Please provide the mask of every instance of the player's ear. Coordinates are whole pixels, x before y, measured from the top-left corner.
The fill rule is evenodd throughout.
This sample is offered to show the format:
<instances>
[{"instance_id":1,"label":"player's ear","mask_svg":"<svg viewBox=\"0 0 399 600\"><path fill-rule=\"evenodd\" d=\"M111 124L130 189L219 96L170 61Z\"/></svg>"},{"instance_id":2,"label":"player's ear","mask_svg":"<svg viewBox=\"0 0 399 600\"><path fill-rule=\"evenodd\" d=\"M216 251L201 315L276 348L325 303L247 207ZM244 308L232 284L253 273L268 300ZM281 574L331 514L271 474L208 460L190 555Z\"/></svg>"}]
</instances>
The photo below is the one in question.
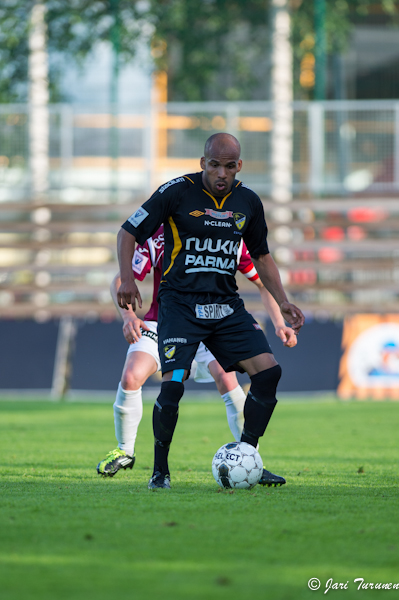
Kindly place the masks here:
<instances>
[{"instance_id":1,"label":"player's ear","mask_svg":"<svg viewBox=\"0 0 399 600\"><path fill-rule=\"evenodd\" d=\"M206 160L205 162L205 157L203 157L205 156L201 157L200 162L201 169L205 170Z\"/></svg>"},{"instance_id":2,"label":"player's ear","mask_svg":"<svg viewBox=\"0 0 399 600\"><path fill-rule=\"evenodd\" d=\"M237 172L240 172L242 167L242 161L240 158L237 163Z\"/></svg>"}]
</instances>

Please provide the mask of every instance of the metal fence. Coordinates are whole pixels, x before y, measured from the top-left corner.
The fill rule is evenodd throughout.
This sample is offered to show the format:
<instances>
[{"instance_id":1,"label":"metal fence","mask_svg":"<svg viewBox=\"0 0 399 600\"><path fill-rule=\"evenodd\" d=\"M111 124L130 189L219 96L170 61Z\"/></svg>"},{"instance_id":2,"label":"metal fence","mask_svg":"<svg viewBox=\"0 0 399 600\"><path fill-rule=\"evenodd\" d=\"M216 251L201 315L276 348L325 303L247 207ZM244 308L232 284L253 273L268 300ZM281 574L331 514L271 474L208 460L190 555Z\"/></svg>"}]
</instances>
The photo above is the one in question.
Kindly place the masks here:
<instances>
[{"instance_id":1,"label":"metal fence","mask_svg":"<svg viewBox=\"0 0 399 600\"><path fill-rule=\"evenodd\" d=\"M199 170L199 161L206 138L216 131L226 130L236 135L241 140L244 165L241 178L262 196L269 196L271 189L271 141L274 121L272 104L265 102L239 103L175 103L148 106L145 110L132 112L120 111L115 119L107 108L102 112L76 106L52 105L49 110L50 130L50 149L49 194L59 201L71 202L109 200L109 190L113 190L115 202L125 202L131 195L146 196L159 184L181 173ZM295 197L365 194L393 194L399 191L399 101L329 101L308 103L294 103L292 117L292 192ZM0 201L11 201L29 197L30 189L29 129L29 107L25 105L0 105Z\"/></svg>"}]
</instances>

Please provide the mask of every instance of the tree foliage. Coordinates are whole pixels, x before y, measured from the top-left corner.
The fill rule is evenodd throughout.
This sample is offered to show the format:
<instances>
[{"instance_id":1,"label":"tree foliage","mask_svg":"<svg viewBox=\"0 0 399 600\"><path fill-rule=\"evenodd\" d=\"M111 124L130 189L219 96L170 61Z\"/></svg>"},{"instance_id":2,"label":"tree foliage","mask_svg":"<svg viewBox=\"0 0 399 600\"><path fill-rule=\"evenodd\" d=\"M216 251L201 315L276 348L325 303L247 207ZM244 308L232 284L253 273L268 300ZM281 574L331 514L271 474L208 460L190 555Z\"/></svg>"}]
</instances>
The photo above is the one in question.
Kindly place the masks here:
<instances>
[{"instance_id":1,"label":"tree foliage","mask_svg":"<svg viewBox=\"0 0 399 600\"><path fill-rule=\"evenodd\" d=\"M121 62L128 62L134 57L139 40L151 43L155 68L167 69L169 77L169 99L174 100L204 100L208 99L231 100L267 98L270 61L269 0L147 0L42 0L47 7L48 43L50 58L50 88L52 101L60 100L59 81L65 60L81 63L99 41L108 41L119 49ZM29 16L34 0L2 0L0 7L0 102L25 101L27 97ZM394 20L399 11L399 0L330 0L326 0L326 20L327 52L340 53L346 48L353 21L376 10ZM314 27L314 0L291 0L293 46L297 77L298 65L315 42Z\"/></svg>"},{"instance_id":2,"label":"tree foliage","mask_svg":"<svg viewBox=\"0 0 399 600\"><path fill-rule=\"evenodd\" d=\"M128 61L134 56L138 39L147 40L153 35L154 29L143 10L147 8L147 4L128 0L56 0L43 0L46 9L46 18L48 33L48 48L50 59L50 84L51 100L56 101L60 99L58 82L66 60L81 64L98 42L105 41L112 42L118 46L121 61ZM34 0L2 0L0 7L0 102L27 101L28 64L28 45L30 21L30 15Z\"/></svg>"},{"instance_id":3,"label":"tree foliage","mask_svg":"<svg viewBox=\"0 0 399 600\"><path fill-rule=\"evenodd\" d=\"M158 67L167 69L169 77L169 89L171 100L182 100L226 99L231 100L249 99L259 89L264 99L266 93L269 47L267 2L263 0L201 0L154 0L150 8L155 28L155 39L166 41L166 51L162 56L154 56Z\"/></svg>"},{"instance_id":4,"label":"tree foliage","mask_svg":"<svg viewBox=\"0 0 399 600\"><path fill-rule=\"evenodd\" d=\"M350 34L354 24L367 24L377 16L387 25L398 25L399 2L395 0L383 0L379 2L372 0L325 0L326 13L325 18L326 53L330 56L342 54L347 50L350 39ZM315 50L316 39L315 28L314 0L292 0L292 40L294 60L294 87L295 97L312 98L312 90L300 88L299 80L300 64L306 54Z\"/></svg>"}]
</instances>

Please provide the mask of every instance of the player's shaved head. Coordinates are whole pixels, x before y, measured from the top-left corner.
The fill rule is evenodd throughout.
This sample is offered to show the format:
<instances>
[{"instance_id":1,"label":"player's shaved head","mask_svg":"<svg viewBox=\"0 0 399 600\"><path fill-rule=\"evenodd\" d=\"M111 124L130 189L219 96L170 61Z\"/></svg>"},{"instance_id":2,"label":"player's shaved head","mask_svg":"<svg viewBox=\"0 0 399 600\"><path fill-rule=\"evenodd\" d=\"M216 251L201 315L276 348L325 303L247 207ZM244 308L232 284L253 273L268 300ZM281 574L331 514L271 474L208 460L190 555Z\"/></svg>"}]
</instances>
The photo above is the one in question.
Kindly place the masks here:
<instances>
[{"instance_id":1,"label":"player's shaved head","mask_svg":"<svg viewBox=\"0 0 399 600\"><path fill-rule=\"evenodd\" d=\"M224 196L229 193L233 184L236 174L241 170L242 164L240 157L240 143L233 135L226 133L217 133L208 138L205 144L204 155L200 160L200 164L203 171L202 177L204 186L209 192L215 196Z\"/></svg>"},{"instance_id":2,"label":"player's shaved head","mask_svg":"<svg viewBox=\"0 0 399 600\"><path fill-rule=\"evenodd\" d=\"M214 156L227 153L235 156L236 160L238 160L240 156L241 149L239 141L232 135L227 133L216 133L209 137L205 143L204 154L205 158L209 158L212 156Z\"/></svg>"}]
</instances>

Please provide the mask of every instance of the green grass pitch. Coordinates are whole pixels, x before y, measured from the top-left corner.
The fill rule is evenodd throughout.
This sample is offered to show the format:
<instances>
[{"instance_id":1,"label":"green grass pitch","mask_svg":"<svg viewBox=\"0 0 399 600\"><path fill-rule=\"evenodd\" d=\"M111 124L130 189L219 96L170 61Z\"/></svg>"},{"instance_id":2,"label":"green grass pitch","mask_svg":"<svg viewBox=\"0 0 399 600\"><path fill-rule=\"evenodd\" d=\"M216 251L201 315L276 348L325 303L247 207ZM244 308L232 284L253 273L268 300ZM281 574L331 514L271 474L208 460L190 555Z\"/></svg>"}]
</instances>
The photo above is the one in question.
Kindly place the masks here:
<instances>
[{"instance_id":1,"label":"green grass pitch","mask_svg":"<svg viewBox=\"0 0 399 600\"><path fill-rule=\"evenodd\" d=\"M97 464L115 445L111 404L32 401L0 401L0 521L0 599L6 600L111 600L129 598L133 600L245 600L249 598L287 600L325 597L326 583L331 578L348 589L330 589L326 596L353 598L399 598L399 590L358 589L353 579L363 578L365 583L399 583L398 402L280 402L259 450L267 468L286 477L288 485L277 489L258 486L250 491L220 491L212 477L211 460L218 447L231 440L222 401L183 401L170 457L172 490L147 491L152 462L151 404L146 404L136 446L137 460L133 471L123 471L113 478L101 479L94 470ZM321 587L313 592L307 585L310 578L319 578Z\"/></svg>"}]
</instances>

